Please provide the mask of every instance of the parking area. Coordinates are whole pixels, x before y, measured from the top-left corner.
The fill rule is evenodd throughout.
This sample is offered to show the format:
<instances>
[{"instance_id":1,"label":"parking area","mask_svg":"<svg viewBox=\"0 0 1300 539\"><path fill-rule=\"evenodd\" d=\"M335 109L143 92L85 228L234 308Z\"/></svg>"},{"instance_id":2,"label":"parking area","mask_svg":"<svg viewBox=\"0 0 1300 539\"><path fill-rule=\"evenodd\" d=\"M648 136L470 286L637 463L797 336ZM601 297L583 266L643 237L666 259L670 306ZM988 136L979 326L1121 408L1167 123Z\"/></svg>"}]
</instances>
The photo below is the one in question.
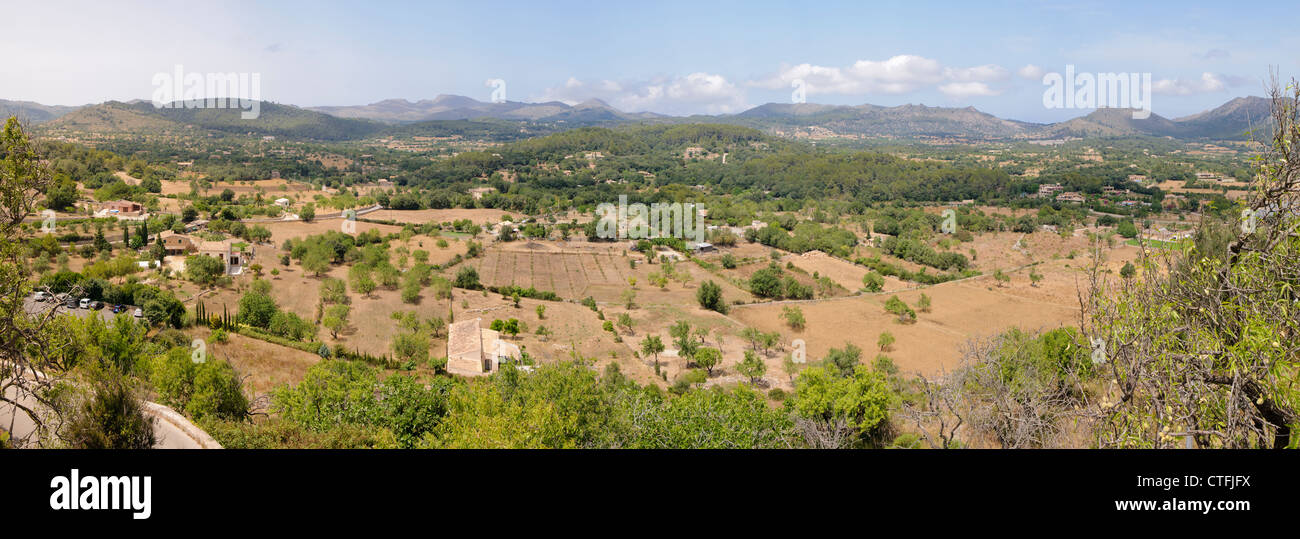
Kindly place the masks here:
<instances>
[{"instance_id":1,"label":"parking area","mask_svg":"<svg viewBox=\"0 0 1300 539\"><path fill-rule=\"evenodd\" d=\"M42 301L37 301L34 295L27 297L24 301L24 308L30 314L40 314L48 312L53 309L58 313L64 313L82 317L86 317L96 313L106 322L110 322L119 314L124 314L133 317L137 306L123 305L120 313L114 313L109 304L103 304L100 309L80 308L69 308L64 303L52 300Z\"/></svg>"}]
</instances>

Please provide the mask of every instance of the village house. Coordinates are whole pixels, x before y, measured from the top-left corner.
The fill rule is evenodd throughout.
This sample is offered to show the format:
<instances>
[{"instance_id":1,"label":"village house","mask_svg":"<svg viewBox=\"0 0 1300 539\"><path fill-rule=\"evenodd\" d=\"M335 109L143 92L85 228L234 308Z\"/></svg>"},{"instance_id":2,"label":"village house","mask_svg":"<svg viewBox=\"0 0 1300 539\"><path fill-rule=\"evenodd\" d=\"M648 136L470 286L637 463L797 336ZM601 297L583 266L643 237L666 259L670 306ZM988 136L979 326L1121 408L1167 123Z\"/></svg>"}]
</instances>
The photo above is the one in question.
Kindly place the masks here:
<instances>
[{"instance_id":1,"label":"village house","mask_svg":"<svg viewBox=\"0 0 1300 539\"><path fill-rule=\"evenodd\" d=\"M200 256L208 256L221 259L226 265L226 274L238 274L243 264L247 263L252 255L251 250L245 253L243 245L238 245L231 239L216 241L203 241L198 244L197 251Z\"/></svg>"},{"instance_id":2,"label":"village house","mask_svg":"<svg viewBox=\"0 0 1300 539\"><path fill-rule=\"evenodd\" d=\"M521 359L522 355L518 347L501 339L498 331L480 327L481 318L452 323L448 328L447 361L447 369L449 373L467 376L482 376L498 371L502 363Z\"/></svg>"},{"instance_id":3,"label":"village house","mask_svg":"<svg viewBox=\"0 0 1300 539\"><path fill-rule=\"evenodd\" d=\"M468 189L468 193L472 195L476 200L481 198L485 195L496 191L495 187L479 187L475 188Z\"/></svg>"},{"instance_id":4,"label":"village house","mask_svg":"<svg viewBox=\"0 0 1300 539\"><path fill-rule=\"evenodd\" d=\"M1082 194L1075 192L1065 192L1056 196L1055 200L1059 202L1074 203L1083 203L1086 199Z\"/></svg>"},{"instance_id":5,"label":"village house","mask_svg":"<svg viewBox=\"0 0 1300 539\"><path fill-rule=\"evenodd\" d=\"M160 233L158 236L164 246L167 255L182 255L194 252L198 249L191 237L167 230Z\"/></svg>"},{"instance_id":6,"label":"village house","mask_svg":"<svg viewBox=\"0 0 1300 539\"><path fill-rule=\"evenodd\" d=\"M1053 184L1043 184L1039 186L1038 192L1038 196L1042 198L1050 198L1054 195L1063 191L1065 187L1061 184L1055 183Z\"/></svg>"},{"instance_id":7,"label":"village house","mask_svg":"<svg viewBox=\"0 0 1300 539\"><path fill-rule=\"evenodd\" d=\"M291 200L284 198L278 198L273 202L277 205L282 207L287 208L292 204Z\"/></svg>"},{"instance_id":8,"label":"village house","mask_svg":"<svg viewBox=\"0 0 1300 539\"><path fill-rule=\"evenodd\" d=\"M115 200L117 201L106 202L101 205L101 211L111 214L122 215L138 215L142 213L143 209L142 205L136 202L125 200Z\"/></svg>"}]
</instances>

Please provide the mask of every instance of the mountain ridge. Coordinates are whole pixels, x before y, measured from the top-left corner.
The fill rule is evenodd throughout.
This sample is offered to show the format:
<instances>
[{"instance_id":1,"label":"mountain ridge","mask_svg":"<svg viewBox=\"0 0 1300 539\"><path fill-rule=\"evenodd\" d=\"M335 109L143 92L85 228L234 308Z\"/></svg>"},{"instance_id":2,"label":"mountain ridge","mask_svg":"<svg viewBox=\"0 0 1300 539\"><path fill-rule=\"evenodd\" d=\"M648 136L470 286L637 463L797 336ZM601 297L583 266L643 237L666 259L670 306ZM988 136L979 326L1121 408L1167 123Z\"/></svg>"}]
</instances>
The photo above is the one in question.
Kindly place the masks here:
<instances>
[{"instance_id":1,"label":"mountain ridge","mask_svg":"<svg viewBox=\"0 0 1300 539\"><path fill-rule=\"evenodd\" d=\"M1133 120L1129 109L1102 108L1063 122L1041 124L997 117L973 107L939 107L913 103L895 106L800 103L767 103L733 114L677 117L645 112L627 113L595 98L571 105L557 101L534 103L510 101L492 103L452 94L441 94L432 99L411 100L394 97L361 106L305 107L263 102L261 119L235 122L238 110L155 108L148 100L114 101L79 107L45 106L38 103L0 100L0 113L15 114L26 121L56 129L144 132L198 128L230 133L310 138L320 140L346 140L387 132L413 133L426 128L434 132L466 129L465 121L491 132L537 132L524 125L556 130L587 126L612 126L640 123L717 123L746 126L775 133L865 137L977 139L981 140L1042 139L1126 136L1154 136L1187 139L1244 139L1251 128L1267 124L1271 105L1268 99L1254 96L1235 98L1215 108L1171 120L1154 113L1142 120Z\"/></svg>"}]
</instances>

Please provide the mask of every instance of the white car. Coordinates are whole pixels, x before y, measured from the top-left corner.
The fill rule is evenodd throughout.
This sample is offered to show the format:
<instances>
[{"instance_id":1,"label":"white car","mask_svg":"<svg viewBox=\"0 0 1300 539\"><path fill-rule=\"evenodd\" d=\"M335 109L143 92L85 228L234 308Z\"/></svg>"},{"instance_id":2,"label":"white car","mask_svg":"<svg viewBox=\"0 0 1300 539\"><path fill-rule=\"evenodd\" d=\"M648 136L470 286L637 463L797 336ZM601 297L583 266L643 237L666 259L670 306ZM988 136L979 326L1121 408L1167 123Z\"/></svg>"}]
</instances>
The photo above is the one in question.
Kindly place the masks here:
<instances>
[{"instance_id":1,"label":"white car","mask_svg":"<svg viewBox=\"0 0 1300 539\"><path fill-rule=\"evenodd\" d=\"M42 302L46 301L51 297L43 291L37 291L34 295L33 299L38 302Z\"/></svg>"},{"instance_id":2,"label":"white car","mask_svg":"<svg viewBox=\"0 0 1300 539\"><path fill-rule=\"evenodd\" d=\"M143 316L143 313L141 308L136 308L133 313L133 317L139 318Z\"/></svg>"},{"instance_id":3,"label":"white car","mask_svg":"<svg viewBox=\"0 0 1300 539\"><path fill-rule=\"evenodd\" d=\"M88 298L82 298L79 303L79 307L82 309L88 309L90 306L91 300Z\"/></svg>"}]
</instances>

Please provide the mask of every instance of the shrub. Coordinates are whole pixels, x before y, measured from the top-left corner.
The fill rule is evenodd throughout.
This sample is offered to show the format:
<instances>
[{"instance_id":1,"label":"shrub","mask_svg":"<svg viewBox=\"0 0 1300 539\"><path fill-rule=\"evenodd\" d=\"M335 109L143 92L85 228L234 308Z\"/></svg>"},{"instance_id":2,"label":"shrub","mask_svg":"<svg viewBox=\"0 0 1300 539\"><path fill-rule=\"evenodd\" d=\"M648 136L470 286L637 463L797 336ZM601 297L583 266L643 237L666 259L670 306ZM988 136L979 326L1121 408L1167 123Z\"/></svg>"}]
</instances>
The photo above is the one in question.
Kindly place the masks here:
<instances>
[{"instance_id":1,"label":"shrub","mask_svg":"<svg viewBox=\"0 0 1300 539\"><path fill-rule=\"evenodd\" d=\"M722 287L710 279L701 284L696 293L697 300L701 307L721 313L727 314L728 308L722 296Z\"/></svg>"}]
</instances>

